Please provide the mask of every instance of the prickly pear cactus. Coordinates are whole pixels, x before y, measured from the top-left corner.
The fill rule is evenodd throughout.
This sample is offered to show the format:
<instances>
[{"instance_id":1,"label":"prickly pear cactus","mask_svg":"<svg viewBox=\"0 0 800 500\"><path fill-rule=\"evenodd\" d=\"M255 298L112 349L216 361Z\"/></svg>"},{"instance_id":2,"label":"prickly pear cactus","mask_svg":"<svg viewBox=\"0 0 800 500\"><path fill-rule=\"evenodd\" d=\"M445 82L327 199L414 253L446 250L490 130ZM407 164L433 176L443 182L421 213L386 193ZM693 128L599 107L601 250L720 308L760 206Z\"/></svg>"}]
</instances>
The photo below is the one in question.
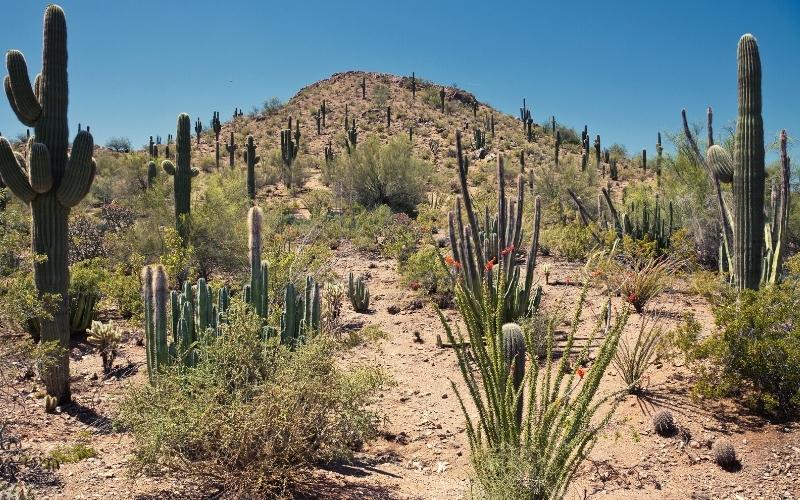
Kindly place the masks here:
<instances>
[{"instance_id":1,"label":"prickly pear cactus","mask_svg":"<svg viewBox=\"0 0 800 500\"><path fill-rule=\"evenodd\" d=\"M68 266L68 220L70 209L79 203L89 191L96 169L92 156L94 148L93 139L88 131L78 132L69 155L67 111L68 99L66 19L63 10L55 5L49 5L44 14L44 43L42 71L31 86L26 62L22 53L15 50L8 51L6 59L8 74L5 79L6 92L13 111L23 124L34 127L34 134L28 144L27 162L22 155L14 153L7 139L0 137L0 174L7 187L21 200L30 204L32 212L32 249L34 253L48 256L34 264L34 275L39 295L56 294L61 297L51 320L39 319L42 342L56 341L63 349L42 373L47 393L62 403L70 400L68 351L70 338L68 296L69 275Z\"/></svg>"}]
</instances>

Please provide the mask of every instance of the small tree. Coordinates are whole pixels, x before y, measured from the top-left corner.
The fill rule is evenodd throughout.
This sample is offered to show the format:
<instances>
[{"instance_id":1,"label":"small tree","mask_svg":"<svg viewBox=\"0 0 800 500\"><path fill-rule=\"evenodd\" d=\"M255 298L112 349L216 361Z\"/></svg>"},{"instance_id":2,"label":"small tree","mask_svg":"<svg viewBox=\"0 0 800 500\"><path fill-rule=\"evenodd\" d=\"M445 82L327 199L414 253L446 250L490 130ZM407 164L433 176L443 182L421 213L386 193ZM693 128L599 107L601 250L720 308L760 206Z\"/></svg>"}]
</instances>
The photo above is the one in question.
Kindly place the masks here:
<instances>
[{"instance_id":1,"label":"small tree","mask_svg":"<svg viewBox=\"0 0 800 500\"><path fill-rule=\"evenodd\" d=\"M131 150L131 143L129 139L125 137L110 137L106 143L106 148L119 153L129 153Z\"/></svg>"}]
</instances>

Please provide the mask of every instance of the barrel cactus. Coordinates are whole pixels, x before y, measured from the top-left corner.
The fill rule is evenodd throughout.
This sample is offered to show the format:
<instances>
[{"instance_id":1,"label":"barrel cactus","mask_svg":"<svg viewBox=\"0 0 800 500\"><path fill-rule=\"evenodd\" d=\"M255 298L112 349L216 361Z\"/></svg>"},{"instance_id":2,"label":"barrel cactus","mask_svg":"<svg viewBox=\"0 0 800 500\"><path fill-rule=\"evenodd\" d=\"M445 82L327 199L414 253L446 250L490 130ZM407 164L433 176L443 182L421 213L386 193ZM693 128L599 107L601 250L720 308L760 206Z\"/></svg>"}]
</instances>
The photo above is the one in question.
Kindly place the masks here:
<instances>
[{"instance_id":1,"label":"barrel cactus","mask_svg":"<svg viewBox=\"0 0 800 500\"><path fill-rule=\"evenodd\" d=\"M712 446L712 455L715 463L724 468L728 468L736 466L738 463L734 446L728 439L717 439Z\"/></svg>"},{"instance_id":2,"label":"barrel cactus","mask_svg":"<svg viewBox=\"0 0 800 500\"><path fill-rule=\"evenodd\" d=\"M655 413L652 419L654 429L657 434L663 437L668 437L674 434L676 430L676 426L672 414L667 410L662 409Z\"/></svg>"},{"instance_id":3,"label":"barrel cactus","mask_svg":"<svg viewBox=\"0 0 800 500\"><path fill-rule=\"evenodd\" d=\"M169 160L165 160L162 164L163 170L174 178L174 198L176 225L176 229L181 237L184 244L188 244L191 188L192 178L199 174L199 169L190 167L191 155L191 142L190 129L191 123L189 115L185 113L181 113L178 118L176 142L176 164Z\"/></svg>"},{"instance_id":4,"label":"barrel cactus","mask_svg":"<svg viewBox=\"0 0 800 500\"><path fill-rule=\"evenodd\" d=\"M81 131L76 135L69 154L67 110L68 100L66 19L63 10L55 5L48 5L44 15L44 43L42 71L31 86L26 62L22 52L12 50L7 53L6 62L9 73L5 80L6 93L13 111L23 124L34 127L34 134L28 144L27 158L13 151L8 140L0 136L0 175L9 190L24 202L30 204L32 213L32 249L34 253L48 257L34 263L34 278L39 295L54 294L60 298L51 319L39 319L41 342L57 342L62 349L43 370L42 375L47 393L61 403L70 401L68 350L70 337L68 295L69 276L68 263L68 219L71 208L77 205L89 191L96 171L93 155L94 145L92 135L87 131Z\"/></svg>"}]
</instances>

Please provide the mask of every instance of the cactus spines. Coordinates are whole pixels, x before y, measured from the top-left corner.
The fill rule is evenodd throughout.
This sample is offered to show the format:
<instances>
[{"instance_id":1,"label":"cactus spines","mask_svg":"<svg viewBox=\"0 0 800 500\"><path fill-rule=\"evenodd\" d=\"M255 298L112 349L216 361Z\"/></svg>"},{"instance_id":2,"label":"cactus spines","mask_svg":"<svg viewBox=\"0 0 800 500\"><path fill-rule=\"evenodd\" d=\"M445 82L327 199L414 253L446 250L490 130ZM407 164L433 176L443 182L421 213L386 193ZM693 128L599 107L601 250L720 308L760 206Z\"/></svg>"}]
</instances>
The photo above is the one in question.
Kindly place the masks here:
<instances>
[{"instance_id":1,"label":"cactus spines","mask_svg":"<svg viewBox=\"0 0 800 500\"><path fill-rule=\"evenodd\" d=\"M707 149L706 159L707 163L713 174L718 181L724 183L729 183L733 181L734 167L733 160L727 151L721 146L717 145L713 145Z\"/></svg>"},{"instance_id":2,"label":"cactus spines","mask_svg":"<svg viewBox=\"0 0 800 500\"><path fill-rule=\"evenodd\" d=\"M445 111L445 90L444 86L442 86L439 93L440 99L441 112L444 113Z\"/></svg>"},{"instance_id":3,"label":"cactus spines","mask_svg":"<svg viewBox=\"0 0 800 500\"><path fill-rule=\"evenodd\" d=\"M201 134L203 130L203 127L199 117L195 120L194 130L196 134L196 140L198 147L200 144Z\"/></svg>"},{"instance_id":4,"label":"cactus spines","mask_svg":"<svg viewBox=\"0 0 800 500\"><path fill-rule=\"evenodd\" d=\"M526 346L524 336L521 327L514 323L507 323L502 326L502 353L504 366L513 373L511 377L513 385L514 394L516 394L515 403L515 415L517 428L521 430L523 410L523 404L522 383L524 379L525 371Z\"/></svg>"},{"instance_id":5,"label":"cactus spines","mask_svg":"<svg viewBox=\"0 0 800 500\"><path fill-rule=\"evenodd\" d=\"M229 155L229 165L232 169L235 164L235 153L238 148L236 144L234 138L234 134L231 130L230 135L229 143L225 145L227 151Z\"/></svg>"},{"instance_id":6,"label":"cactus spines","mask_svg":"<svg viewBox=\"0 0 800 500\"><path fill-rule=\"evenodd\" d=\"M71 208L78 204L88 192L94 178L96 168L92 156L94 147L92 135L87 131L78 132L69 155L67 111L68 103L67 58L67 32L65 15L60 7L50 4L44 14L42 71L31 86L25 59L21 52L12 50L7 53L6 61L8 72L5 82L8 99L14 113L24 125L34 127L34 134L29 143L27 169L22 155L15 154L7 140L0 136L0 174L6 186L21 200L30 204L32 213L32 253L48 256L34 264L34 276L38 295L57 294L60 298L51 319L39 319L40 340L44 342L55 341L64 348L41 373L47 393L63 404L70 400L69 377L69 323L68 290L69 280L68 257L68 219Z\"/></svg>"},{"instance_id":7,"label":"cactus spines","mask_svg":"<svg viewBox=\"0 0 800 500\"><path fill-rule=\"evenodd\" d=\"M655 432L662 437L668 437L673 435L676 430L676 426L672 414L667 410L662 409L653 415L652 421Z\"/></svg>"},{"instance_id":8,"label":"cactus spines","mask_svg":"<svg viewBox=\"0 0 800 500\"><path fill-rule=\"evenodd\" d=\"M219 169L220 152L219 147L219 136L221 132L221 123L219 119L219 112L214 111L211 122L215 137L215 164L217 169Z\"/></svg>"},{"instance_id":9,"label":"cactus spines","mask_svg":"<svg viewBox=\"0 0 800 500\"><path fill-rule=\"evenodd\" d=\"M734 446L728 439L719 439L714 441L712 448L712 455L715 463L723 468L730 468L735 467L738 463Z\"/></svg>"},{"instance_id":10,"label":"cactus spines","mask_svg":"<svg viewBox=\"0 0 800 500\"><path fill-rule=\"evenodd\" d=\"M356 278L351 271L348 276L348 296L355 311L361 313L365 313L368 311L370 299L370 294L367 286L362 277Z\"/></svg>"},{"instance_id":11,"label":"cactus spines","mask_svg":"<svg viewBox=\"0 0 800 500\"><path fill-rule=\"evenodd\" d=\"M166 173L173 176L174 188L174 199L176 223L176 229L181 237L184 245L188 244L188 218L190 213L191 185L192 178L198 175L199 170L190 166L191 156L191 142L190 129L191 123L189 115L185 113L181 113L178 118L177 123L176 148L176 163L166 160L162 163L162 167Z\"/></svg>"},{"instance_id":12,"label":"cactus spines","mask_svg":"<svg viewBox=\"0 0 800 500\"><path fill-rule=\"evenodd\" d=\"M246 141L244 156L245 161L247 165L247 184L248 196L251 201L255 200L256 193L255 178L255 166L260 160L260 156L256 155L256 148L253 136L248 134Z\"/></svg>"}]
</instances>

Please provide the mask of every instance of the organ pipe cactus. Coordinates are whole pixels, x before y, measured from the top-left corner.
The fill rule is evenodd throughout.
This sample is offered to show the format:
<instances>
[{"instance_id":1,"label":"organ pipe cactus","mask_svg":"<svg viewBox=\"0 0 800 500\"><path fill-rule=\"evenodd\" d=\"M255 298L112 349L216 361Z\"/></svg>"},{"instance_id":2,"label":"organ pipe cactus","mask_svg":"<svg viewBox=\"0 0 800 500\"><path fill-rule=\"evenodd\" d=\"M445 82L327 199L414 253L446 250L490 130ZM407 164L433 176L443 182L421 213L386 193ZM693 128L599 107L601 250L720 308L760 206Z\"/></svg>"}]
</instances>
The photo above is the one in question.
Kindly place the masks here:
<instances>
[{"instance_id":1,"label":"organ pipe cactus","mask_svg":"<svg viewBox=\"0 0 800 500\"><path fill-rule=\"evenodd\" d=\"M236 144L234 138L234 134L231 130L229 142L226 146L226 150L229 155L229 165L232 169L235 164L235 153L238 148Z\"/></svg>"},{"instance_id":2,"label":"organ pipe cactus","mask_svg":"<svg viewBox=\"0 0 800 500\"><path fill-rule=\"evenodd\" d=\"M215 164L217 169L219 169L220 156L219 143L219 136L221 132L221 123L219 119L219 112L214 112L212 118L211 125L215 135Z\"/></svg>"},{"instance_id":3,"label":"organ pipe cactus","mask_svg":"<svg viewBox=\"0 0 800 500\"><path fill-rule=\"evenodd\" d=\"M260 156L256 154L256 148L253 136L248 134L246 141L244 157L247 167L247 186L248 196L251 201L255 200L256 193L255 178L255 166L260 160Z\"/></svg>"},{"instance_id":4,"label":"organ pipe cactus","mask_svg":"<svg viewBox=\"0 0 800 500\"><path fill-rule=\"evenodd\" d=\"M176 148L176 164L167 159L162 163L162 167L166 173L174 177L174 198L176 225L176 229L181 237L184 245L188 243L191 190L191 180L199 174L198 169L190 166L191 156L191 142L190 129L191 123L189 115L185 113L180 113L177 123Z\"/></svg>"},{"instance_id":5,"label":"organ pipe cactus","mask_svg":"<svg viewBox=\"0 0 800 500\"><path fill-rule=\"evenodd\" d=\"M467 180L469 165L468 159L463 155L461 143L461 132L456 130L456 153L461 191L461 196L456 198L454 210L449 213L449 228L452 256L445 260L457 270L471 296L477 301L481 301L486 289L494 296L499 293L504 296L503 322L509 322L532 314L538 306L541 294L541 286L534 289L533 280L538 242L541 213L539 196L535 198L531 240L525 263L525 276L521 275L521 265L516 258L523 239L522 225L524 201L524 182L521 174L517 179L517 198L507 203L505 189L505 173L502 155L497 158L498 195L497 210L491 219L487 208L484 217L484 224L480 225L469 193ZM466 215L466 226L462 214L462 201ZM496 287L501 281L504 288L500 290ZM499 281L498 272L503 279Z\"/></svg>"},{"instance_id":6,"label":"organ pipe cactus","mask_svg":"<svg viewBox=\"0 0 800 500\"><path fill-rule=\"evenodd\" d=\"M781 136L780 189L775 188L772 203L772 220L765 223L764 209L765 161L761 90L761 63L756 39L751 34L745 34L740 39L737 50L738 74L738 114L734 139L735 149L733 157L720 145L710 145L704 163L717 187L722 229L722 255L727 259L732 283L739 289L758 289L762 283L773 283L779 281L786 242L786 226L790 200L789 185L790 169L785 143L785 131ZM733 183L733 211L729 213L724 199L718 189L718 183ZM697 156L702 160L691 134L687 132L687 137ZM688 132L684 111L684 131Z\"/></svg>"},{"instance_id":7,"label":"organ pipe cactus","mask_svg":"<svg viewBox=\"0 0 800 500\"><path fill-rule=\"evenodd\" d=\"M60 297L51 319L38 319L41 342L57 342L62 349L43 367L42 376L47 394L63 404L70 400L69 375L69 321L68 290L69 280L68 257L68 219L71 208L78 204L89 191L96 169L92 156L94 147L92 135L87 131L78 132L69 153L67 112L68 102L67 58L67 35L65 15L59 6L49 5L44 15L42 71L31 86L26 62L22 52L11 50L6 55L8 74L5 79L6 93L13 111L24 125L34 127L34 134L28 145L27 159L13 151L7 139L0 137L0 175L10 191L32 208L32 252L47 257L34 263L34 277L38 295L55 294Z\"/></svg>"},{"instance_id":8,"label":"organ pipe cactus","mask_svg":"<svg viewBox=\"0 0 800 500\"><path fill-rule=\"evenodd\" d=\"M370 294L367 286L361 277L356 278L351 271L348 276L348 296L355 311L360 313L364 313L368 311L370 299Z\"/></svg>"}]
</instances>

